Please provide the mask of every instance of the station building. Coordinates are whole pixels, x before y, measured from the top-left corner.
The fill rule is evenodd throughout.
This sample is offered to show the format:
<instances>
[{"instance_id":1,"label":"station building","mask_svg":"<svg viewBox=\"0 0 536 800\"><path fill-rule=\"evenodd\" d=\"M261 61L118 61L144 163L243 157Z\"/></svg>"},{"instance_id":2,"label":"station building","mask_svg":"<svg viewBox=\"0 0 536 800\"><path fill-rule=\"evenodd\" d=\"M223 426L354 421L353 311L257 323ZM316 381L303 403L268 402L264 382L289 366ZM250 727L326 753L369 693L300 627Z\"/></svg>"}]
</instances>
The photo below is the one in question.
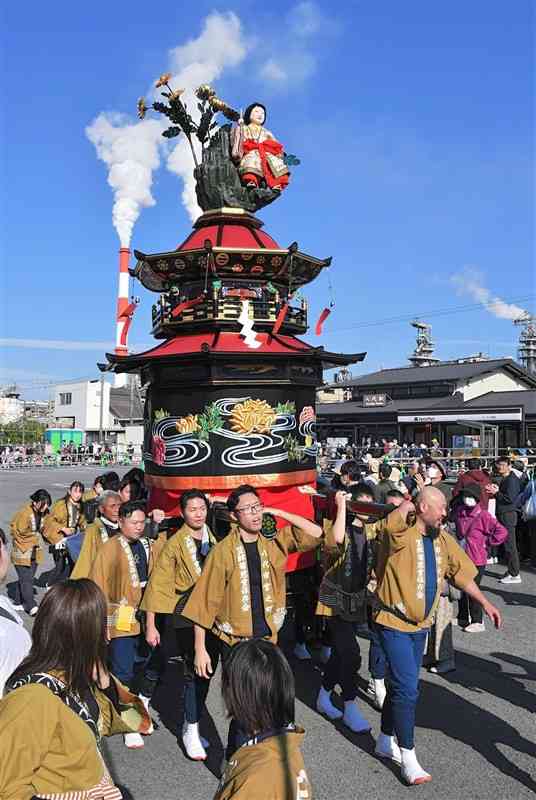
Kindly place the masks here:
<instances>
[{"instance_id":1,"label":"station building","mask_svg":"<svg viewBox=\"0 0 536 800\"><path fill-rule=\"evenodd\" d=\"M435 361L429 364L380 370L354 378L339 374L337 382L322 387L317 393L317 426L319 441L329 437L344 438L359 445L371 436L372 442L396 438L400 443L431 444L432 439L438 439L442 448L453 449L461 436L478 435L479 426L489 426L497 429L499 449L521 447L529 440L536 445L536 376L511 358L489 359L480 356L452 361Z\"/></svg>"}]
</instances>

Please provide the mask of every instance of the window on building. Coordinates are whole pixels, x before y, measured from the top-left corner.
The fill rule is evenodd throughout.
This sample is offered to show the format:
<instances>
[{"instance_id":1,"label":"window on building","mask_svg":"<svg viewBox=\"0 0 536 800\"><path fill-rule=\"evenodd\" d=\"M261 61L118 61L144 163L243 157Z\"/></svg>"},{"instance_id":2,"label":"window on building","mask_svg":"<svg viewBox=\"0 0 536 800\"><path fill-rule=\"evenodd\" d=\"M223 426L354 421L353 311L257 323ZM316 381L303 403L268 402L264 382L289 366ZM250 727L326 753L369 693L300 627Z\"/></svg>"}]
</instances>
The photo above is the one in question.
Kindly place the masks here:
<instances>
[{"instance_id":1,"label":"window on building","mask_svg":"<svg viewBox=\"0 0 536 800\"><path fill-rule=\"evenodd\" d=\"M72 393L68 392L66 393L60 393L59 396L59 401L60 405L71 405L72 403Z\"/></svg>"}]
</instances>

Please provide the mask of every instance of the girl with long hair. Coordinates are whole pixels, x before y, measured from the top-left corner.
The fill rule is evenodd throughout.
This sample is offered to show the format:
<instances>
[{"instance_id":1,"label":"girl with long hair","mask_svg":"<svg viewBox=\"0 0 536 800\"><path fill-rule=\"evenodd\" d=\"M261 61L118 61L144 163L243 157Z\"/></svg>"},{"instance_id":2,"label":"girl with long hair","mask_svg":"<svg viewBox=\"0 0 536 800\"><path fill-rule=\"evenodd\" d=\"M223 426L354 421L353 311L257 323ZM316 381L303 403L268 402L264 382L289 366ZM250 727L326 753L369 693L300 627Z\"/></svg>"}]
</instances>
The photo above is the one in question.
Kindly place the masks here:
<instances>
[{"instance_id":1,"label":"girl with long hair","mask_svg":"<svg viewBox=\"0 0 536 800\"><path fill-rule=\"evenodd\" d=\"M148 732L150 721L141 701L130 693L107 672L106 601L100 589L88 578L76 581L68 580L53 586L42 600L33 629L31 651L6 682L6 696L0 702L0 796L5 800L30 800L35 797L54 795L55 800L76 796L77 800L99 798L118 800L131 796L114 785L100 752L101 735L134 731ZM120 716L127 709L129 714L129 725Z\"/></svg>"}]
</instances>

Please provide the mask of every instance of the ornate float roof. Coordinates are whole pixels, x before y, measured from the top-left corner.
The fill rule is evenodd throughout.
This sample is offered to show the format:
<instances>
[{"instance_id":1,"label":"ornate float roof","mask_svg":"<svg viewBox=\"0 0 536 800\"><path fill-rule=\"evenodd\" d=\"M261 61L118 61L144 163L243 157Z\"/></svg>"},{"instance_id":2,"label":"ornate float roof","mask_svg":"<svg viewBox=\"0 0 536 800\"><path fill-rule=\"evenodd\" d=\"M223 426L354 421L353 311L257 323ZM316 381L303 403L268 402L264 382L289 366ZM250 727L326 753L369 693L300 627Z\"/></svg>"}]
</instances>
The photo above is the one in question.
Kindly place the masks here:
<instances>
[{"instance_id":1,"label":"ornate float roof","mask_svg":"<svg viewBox=\"0 0 536 800\"><path fill-rule=\"evenodd\" d=\"M261 346L254 350L247 347L242 336L238 333L213 331L204 333L184 335L169 339L144 352L124 356L107 353L108 365L99 364L100 370L118 372L135 372L154 360L162 363L168 361L175 363L180 362L181 357L190 357L194 355L209 357L228 356L232 354L233 358L267 356L279 358L300 357L312 357L317 361L321 361L323 368L327 369L335 366L346 365L364 360L366 353L344 354L328 352L322 347L314 347L293 336L283 335L272 335L268 333L257 333L256 337L261 342Z\"/></svg>"},{"instance_id":2,"label":"ornate float roof","mask_svg":"<svg viewBox=\"0 0 536 800\"><path fill-rule=\"evenodd\" d=\"M166 291L172 283L188 283L203 278L208 270L212 277L249 281L253 279L268 281L296 289L315 279L323 268L331 265L331 258L319 259L301 252L296 242L283 249L270 235L261 230L263 223L253 215L241 209L222 208L204 213L194 224L194 230L176 250L153 254L146 254L138 250L133 251L138 261L131 273L149 290L159 292Z\"/></svg>"}]
</instances>

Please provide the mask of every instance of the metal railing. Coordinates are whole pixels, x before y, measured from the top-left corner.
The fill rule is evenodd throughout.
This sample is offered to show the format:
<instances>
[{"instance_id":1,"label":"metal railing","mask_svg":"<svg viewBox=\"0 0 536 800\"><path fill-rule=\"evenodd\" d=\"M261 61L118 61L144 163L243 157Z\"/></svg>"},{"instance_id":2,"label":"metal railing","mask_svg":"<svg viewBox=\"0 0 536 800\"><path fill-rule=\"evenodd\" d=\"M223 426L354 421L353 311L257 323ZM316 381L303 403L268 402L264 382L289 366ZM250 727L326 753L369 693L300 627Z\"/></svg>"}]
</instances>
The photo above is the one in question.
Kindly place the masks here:
<instances>
[{"instance_id":1,"label":"metal railing","mask_svg":"<svg viewBox=\"0 0 536 800\"><path fill-rule=\"evenodd\" d=\"M20 455L16 453L11 453L6 455L0 455L0 470L18 470L68 468L72 467L109 469L114 466L138 466L141 460L139 456L131 456L126 453L96 455L84 454L44 454Z\"/></svg>"}]
</instances>

